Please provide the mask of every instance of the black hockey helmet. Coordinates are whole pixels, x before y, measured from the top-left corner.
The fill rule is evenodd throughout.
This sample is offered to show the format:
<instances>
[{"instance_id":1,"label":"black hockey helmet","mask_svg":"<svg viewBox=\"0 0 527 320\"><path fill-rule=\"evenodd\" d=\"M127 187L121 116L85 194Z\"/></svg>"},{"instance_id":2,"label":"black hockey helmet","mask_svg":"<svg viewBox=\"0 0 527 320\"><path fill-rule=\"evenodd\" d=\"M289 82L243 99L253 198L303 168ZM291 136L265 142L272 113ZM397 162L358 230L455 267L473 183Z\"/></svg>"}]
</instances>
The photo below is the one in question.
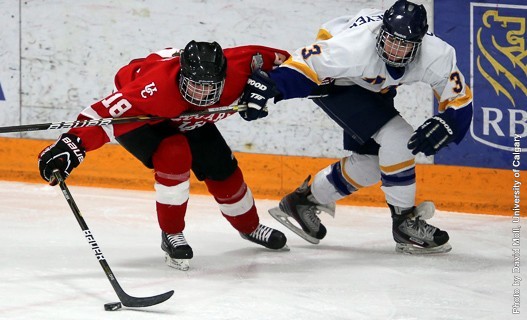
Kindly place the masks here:
<instances>
[{"instance_id":1,"label":"black hockey helmet","mask_svg":"<svg viewBox=\"0 0 527 320\"><path fill-rule=\"evenodd\" d=\"M218 102L222 93L226 76L226 69L227 63L221 47L217 42L197 42L193 40L186 45L180 56L181 71L179 81L179 88L182 95L186 101L195 105L204 107L212 105Z\"/></svg>"},{"instance_id":2,"label":"black hockey helmet","mask_svg":"<svg viewBox=\"0 0 527 320\"><path fill-rule=\"evenodd\" d=\"M417 54L423 38L428 30L426 7L404 0L397 0L384 14L382 26L378 36L376 48L379 55L386 64L396 67L404 67L414 59ZM387 49L386 43L390 44Z\"/></svg>"}]
</instances>

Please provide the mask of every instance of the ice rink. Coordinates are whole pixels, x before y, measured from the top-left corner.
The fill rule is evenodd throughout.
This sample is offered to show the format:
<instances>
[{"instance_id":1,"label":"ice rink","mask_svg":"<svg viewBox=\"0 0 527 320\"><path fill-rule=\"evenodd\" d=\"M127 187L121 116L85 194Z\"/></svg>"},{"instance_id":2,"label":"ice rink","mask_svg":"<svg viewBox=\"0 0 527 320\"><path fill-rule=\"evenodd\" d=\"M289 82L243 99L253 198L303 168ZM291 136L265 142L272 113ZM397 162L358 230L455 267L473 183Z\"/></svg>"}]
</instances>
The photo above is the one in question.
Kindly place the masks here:
<instances>
[{"instance_id":1,"label":"ice rink","mask_svg":"<svg viewBox=\"0 0 527 320\"><path fill-rule=\"evenodd\" d=\"M289 252L273 252L246 241L222 218L212 197L191 195L187 217L186 237L194 252L190 271L184 272L166 267L160 247L160 233L156 218L153 192L70 187L87 223L123 289L132 296L150 296L174 289L176 294L163 304L141 309L124 308L114 312L104 311L103 304L119 300L84 237L59 188L40 184L0 182L1 203L0 208L0 319L273 319L383 319L450 319L518 319L523 316L512 316L513 289L512 229L515 225L510 217L438 212L430 222L450 232L453 251L447 254L432 256L415 256L396 254L391 236L391 221L387 208L350 207L338 206L335 220L326 215L321 218L328 229L328 236L318 245L311 245L283 227L266 213L268 209L276 205L277 201L257 200L262 223L282 230L288 238ZM526 297L521 313L527 313ZM527 230L526 222L521 222L522 229Z\"/></svg>"}]
</instances>

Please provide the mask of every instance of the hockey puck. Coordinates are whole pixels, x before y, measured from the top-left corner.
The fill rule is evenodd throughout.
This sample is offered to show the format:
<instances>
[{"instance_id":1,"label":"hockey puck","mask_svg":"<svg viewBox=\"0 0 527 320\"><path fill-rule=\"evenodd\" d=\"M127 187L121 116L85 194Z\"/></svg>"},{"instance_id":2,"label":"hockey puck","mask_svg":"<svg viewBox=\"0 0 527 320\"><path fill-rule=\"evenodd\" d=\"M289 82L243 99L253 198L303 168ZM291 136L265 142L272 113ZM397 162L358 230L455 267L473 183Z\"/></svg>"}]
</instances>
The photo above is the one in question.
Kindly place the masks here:
<instances>
[{"instance_id":1,"label":"hockey puck","mask_svg":"<svg viewBox=\"0 0 527 320\"><path fill-rule=\"evenodd\" d=\"M122 306L123 305L119 302L116 302L112 303L108 303L104 304L104 307L105 311L115 311L121 308Z\"/></svg>"}]
</instances>

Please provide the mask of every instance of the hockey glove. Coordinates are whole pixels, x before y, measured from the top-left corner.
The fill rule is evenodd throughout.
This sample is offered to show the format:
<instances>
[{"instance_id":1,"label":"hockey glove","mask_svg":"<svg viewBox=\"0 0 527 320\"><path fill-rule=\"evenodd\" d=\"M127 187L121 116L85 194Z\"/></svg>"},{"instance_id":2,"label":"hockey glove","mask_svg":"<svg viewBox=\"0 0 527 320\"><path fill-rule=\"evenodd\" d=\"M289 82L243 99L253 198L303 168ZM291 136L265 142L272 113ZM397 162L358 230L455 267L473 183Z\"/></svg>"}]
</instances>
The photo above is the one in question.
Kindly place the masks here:
<instances>
[{"instance_id":1,"label":"hockey glove","mask_svg":"<svg viewBox=\"0 0 527 320\"><path fill-rule=\"evenodd\" d=\"M53 170L58 169L64 178L68 176L74 168L76 168L83 160L85 156L85 150L81 143L80 138L72 134L66 134L61 135L55 143L47 147L40 153L38 162L40 174L43 179L49 182L52 186L57 184L57 183L52 174Z\"/></svg>"},{"instance_id":2,"label":"hockey glove","mask_svg":"<svg viewBox=\"0 0 527 320\"><path fill-rule=\"evenodd\" d=\"M241 111L240 114L245 121L250 121L265 117L268 115L268 110L266 106L267 100L274 97L279 93L273 81L265 72L259 69L254 71L248 80L241 98L239 102L241 104L247 104L247 111Z\"/></svg>"},{"instance_id":3,"label":"hockey glove","mask_svg":"<svg viewBox=\"0 0 527 320\"><path fill-rule=\"evenodd\" d=\"M413 134L410 138L407 145L414 155L420 152L424 153L426 156L435 155L440 149L444 147L454 139L455 135L455 131L448 118L443 114L439 114L425 121Z\"/></svg>"}]
</instances>

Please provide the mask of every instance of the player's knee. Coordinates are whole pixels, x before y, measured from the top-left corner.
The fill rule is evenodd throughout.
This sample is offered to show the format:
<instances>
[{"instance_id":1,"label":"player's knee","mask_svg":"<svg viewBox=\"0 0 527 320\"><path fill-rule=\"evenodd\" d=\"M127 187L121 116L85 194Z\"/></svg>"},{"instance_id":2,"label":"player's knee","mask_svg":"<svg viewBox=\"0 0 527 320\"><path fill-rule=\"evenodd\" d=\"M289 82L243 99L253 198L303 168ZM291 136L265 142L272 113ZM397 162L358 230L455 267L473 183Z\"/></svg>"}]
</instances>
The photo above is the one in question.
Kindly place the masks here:
<instances>
[{"instance_id":1,"label":"player's knee","mask_svg":"<svg viewBox=\"0 0 527 320\"><path fill-rule=\"evenodd\" d=\"M189 146L186 137L178 134L166 138L161 142L153 155L152 159L156 172L162 172L168 174L176 174L188 172L191 166L192 158Z\"/></svg>"},{"instance_id":2,"label":"player's knee","mask_svg":"<svg viewBox=\"0 0 527 320\"><path fill-rule=\"evenodd\" d=\"M365 187L370 186L376 184L380 180L381 176L378 164L378 157L371 155L366 155L358 154L354 153L348 157L343 159L343 175L348 179L353 181L357 188Z\"/></svg>"},{"instance_id":3,"label":"player's knee","mask_svg":"<svg viewBox=\"0 0 527 320\"><path fill-rule=\"evenodd\" d=\"M375 139L380 144L379 153L379 162L381 167L392 167L409 166L406 164L414 162L415 157L407 147L407 144L409 139L413 133L413 128L403 119L399 116L395 117L383 127L381 131L376 134Z\"/></svg>"}]
</instances>

